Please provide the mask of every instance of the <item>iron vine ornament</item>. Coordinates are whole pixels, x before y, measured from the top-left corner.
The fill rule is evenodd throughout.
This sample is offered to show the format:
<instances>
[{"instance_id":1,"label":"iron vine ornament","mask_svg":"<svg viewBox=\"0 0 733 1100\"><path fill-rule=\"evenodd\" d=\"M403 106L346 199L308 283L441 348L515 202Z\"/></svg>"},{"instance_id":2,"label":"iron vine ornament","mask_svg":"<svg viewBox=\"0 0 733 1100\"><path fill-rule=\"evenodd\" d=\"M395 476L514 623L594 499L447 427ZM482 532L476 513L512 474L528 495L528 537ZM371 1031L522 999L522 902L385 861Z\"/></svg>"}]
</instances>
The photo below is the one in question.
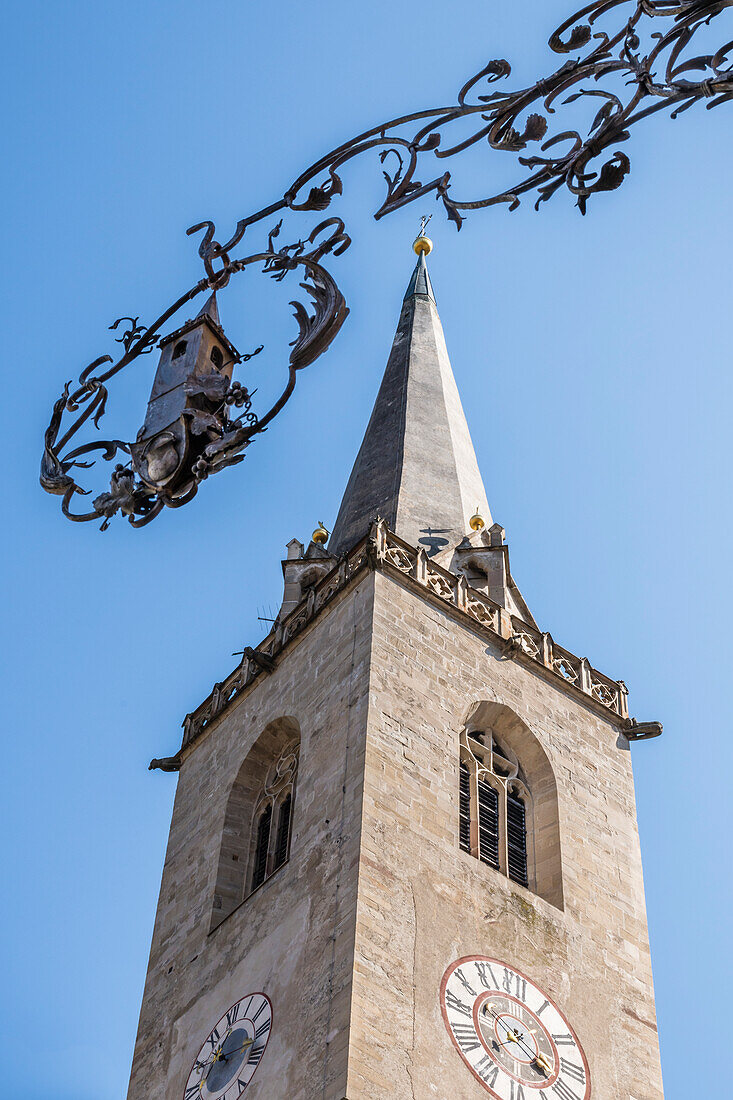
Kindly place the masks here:
<instances>
[{"instance_id":1,"label":"iron vine ornament","mask_svg":"<svg viewBox=\"0 0 733 1100\"><path fill-rule=\"evenodd\" d=\"M704 99L709 110L733 98L732 40L712 52L694 55L692 45L701 30L733 4L733 0L595 0L565 22L549 37L550 48L558 55L576 54L534 86L512 92L488 90L512 71L506 60L492 60L463 86L454 105L421 111L379 124L324 156L299 176L281 199L241 219L225 244L217 241L215 223L207 220L189 228L188 234L203 233L198 247L205 275L148 326L128 316L111 325L123 347L118 360L103 354L83 370L73 393L68 382L56 403L45 438L40 481L45 491L62 496L62 512L74 521L102 520L102 530L119 510L135 528L146 525L166 507L179 507L192 499L206 476L243 460L243 452L283 408L294 390L297 374L327 350L349 314L345 300L323 259L343 254L351 242L342 218L330 217L294 243L278 247L282 219L269 230L267 248L237 259L231 256L252 226L281 214L324 212L343 191L342 171L350 161L373 149L379 154L386 186L385 199L374 215L377 219L432 193L459 230L468 211L504 203L514 210L524 195L535 194L537 209L564 186L584 214L591 196L620 187L630 169L629 157L617 147L628 139L631 125L668 108L673 119ZM66 448L88 420L98 429L106 408L109 380L142 355L172 342L162 331L169 320L202 293L223 290L233 276L254 265L278 281L297 271L310 303L292 302L299 331L290 353L284 390L263 416L252 411L252 393L231 379L231 368L262 350L241 357L229 344L232 360L227 370L213 361L199 362L182 380L179 414L169 426L141 429L134 443L115 439ZM494 150L517 154L524 173L515 186L479 200L457 197L450 172L442 170L441 163L484 141ZM90 494L75 481L72 471L93 466L96 451L108 462L121 453L126 460L115 465L108 490L93 499L91 512L72 512L75 497ZM576 128L550 133L548 119L563 105L598 101L584 138ZM450 128L468 118L471 132L454 140ZM213 307L209 324L212 333L226 343ZM417 173L437 161L437 174L424 183ZM79 414L62 430L67 414ZM523 154L532 143L536 153Z\"/></svg>"}]
</instances>

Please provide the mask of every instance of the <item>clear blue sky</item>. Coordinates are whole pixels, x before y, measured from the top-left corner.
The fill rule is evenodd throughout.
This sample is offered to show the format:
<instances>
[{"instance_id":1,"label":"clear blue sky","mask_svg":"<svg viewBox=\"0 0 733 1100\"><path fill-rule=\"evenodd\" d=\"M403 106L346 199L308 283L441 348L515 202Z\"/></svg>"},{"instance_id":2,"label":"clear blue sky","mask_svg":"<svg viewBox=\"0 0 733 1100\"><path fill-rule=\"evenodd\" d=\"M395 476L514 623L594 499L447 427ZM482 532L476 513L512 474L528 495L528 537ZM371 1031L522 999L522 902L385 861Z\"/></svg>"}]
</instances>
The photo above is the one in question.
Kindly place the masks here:
<instances>
[{"instance_id":1,"label":"clear blue sky","mask_svg":"<svg viewBox=\"0 0 733 1100\"><path fill-rule=\"evenodd\" d=\"M111 346L106 326L122 313L150 319L201 275L187 225L210 215L223 225L280 195L298 170L329 147L382 117L452 100L464 80L494 56L513 60L517 87L553 67L546 36L571 9L563 2L423 4L245 3L229 0L51 4L28 0L10 5L4 21L3 323L5 345L5 757L2 808L6 901L0 913L3 968L4 1095L35 1100L117 1100L125 1093L176 777L147 771L148 759L177 751L181 720L233 666L232 652L260 639L257 611L279 603L284 544L333 519L381 377L410 268L417 217L432 201L376 223L369 218L383 191L377 155L348 180L354 245L337 264L352 316L327 356L300 375L297 397L240 466L211 480L194 503L137 533L118 519L107 533L68 523L36 483L43 428L62 383ZM495 517L506 527L515 574L538 619L564 645L630 685L632 713L665 722L665 737L633 748L667 1100L717 1094L727 1069L711 1052L728 1050L731 886L729 881L731 432L730 257L733 106L639 127L630 143L633 171L622 190L596 199L583 220L563 193L536 215L530 202L514 215L502 207L472 216L459 236L435 210L431 271L448 342ZM293 334L285 289L243 280L221 297L222 320L242 350L267 342L246 380L265 394L280 381L285 343ZM149 358L112 394L109 431L134 433L142 417L153 364ZM489 151L465 169L470 192L508 182L507 162ZM689 1015L703 1005L704 1041Z\"/></svg>"}]
</instances>

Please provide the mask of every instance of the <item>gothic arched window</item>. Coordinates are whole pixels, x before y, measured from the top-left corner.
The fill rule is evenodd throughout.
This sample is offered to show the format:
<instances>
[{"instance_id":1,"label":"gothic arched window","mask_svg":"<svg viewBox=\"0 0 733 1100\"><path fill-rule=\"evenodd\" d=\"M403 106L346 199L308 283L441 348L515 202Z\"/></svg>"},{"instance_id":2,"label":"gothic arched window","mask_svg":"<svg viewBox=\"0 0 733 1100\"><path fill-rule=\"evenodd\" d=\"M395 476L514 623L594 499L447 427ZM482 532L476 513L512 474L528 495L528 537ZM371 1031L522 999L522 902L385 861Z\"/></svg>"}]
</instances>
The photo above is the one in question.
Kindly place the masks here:
<instances>
[{"instance_id":1,"label":"gothic arched window","mask_svg":"<svg viewBox=\"0 0 733 1100\"><path fill-rule=\"evenodd\" d=\"M211 361L217 369L221 368L223 361L223 355L221 349L215 345L211 350L210 357Z\"/></svg>"},{"instance_id":2,"label":"gothic arched window","mask_svg":"<svg viewBox=\"0 0 733 1100\"><path fill-rule=\"evenodd\" d=\"M224 816L217 874L212 909L211 926L212 930L289 860L294 818L300 739L298 723L292 718L280 718L268 724L260 733L241 765L228 795Z\"/></svg>"},{"instance_id":3,"label":"gothic arched window","mask_svg":"<svg viewBox=\"0 0 733 1100\"><path fill-rule=\"evenodd\" d=\"M527 826L531 813L531 795L518 760L510 750L503 747L491 729L466 731L462 737L460 769L460 847L525 887L529 885L527 858Z\"/></svg>"},{"instance_id":4,"label":"gothic arched window","mask_svg":"<svg viewBox=\"0 0 733 1100\"><path fill-rule=\"evenodd\" d=\"M507 705L492 701L475 702L469 710L460 740L460 754L458 802L458 840L460 848L560 909L564 908L557 786L550 760L543 744L522 718Z\"/></svg>"},{"instance_id":5,"label":"gothic arched window","mask_svg":"<svg viewBox=\"0 0 733 1100\"><path fill-rule=\"evenodd\" d=\"M176 344L174 348L172 357L174 360L179 358L185 354L187 346L187 340L181 340Z\"/></svg>"},{"instance_id":6,"label":"gothic arched window","mask_svg":"<svg viewBox=\"0 0 733 1100\"><path fill-rule=\"evenodd\" d=\"M255 890L287 861L289 853L293 805L298 759L297 746L288 746L273 767L258 799L254 817L253 838L253 848L250 861L251 869L249 893Z\"/></svg>"}]
</instances>

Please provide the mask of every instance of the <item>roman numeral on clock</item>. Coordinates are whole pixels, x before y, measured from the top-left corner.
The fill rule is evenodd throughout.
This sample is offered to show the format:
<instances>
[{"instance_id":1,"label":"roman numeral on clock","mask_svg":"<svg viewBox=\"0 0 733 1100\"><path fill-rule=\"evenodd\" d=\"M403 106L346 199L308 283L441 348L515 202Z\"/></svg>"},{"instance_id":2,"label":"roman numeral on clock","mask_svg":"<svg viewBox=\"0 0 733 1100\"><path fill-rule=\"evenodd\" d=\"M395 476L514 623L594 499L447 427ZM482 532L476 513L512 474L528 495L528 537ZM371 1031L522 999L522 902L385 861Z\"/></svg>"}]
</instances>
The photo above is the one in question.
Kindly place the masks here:
<instances>
[{"instance_id":1,"label":"roman numeral on clock","mask_svg":"<svg viewBox=\"0 0 733 1100\"><path fill-rule=\"evenodd\" d=\"M558 1078L551 1087L552 1090L559 1099L560 1100L582 1100L565 1082L562 1078Z\"/></svg>"},{"instance_id":2,"label":"roman numeral on clock","mask_svg":"<svg viewBox=\"0 0 733 1100\"><path fill-rule=\"evenodd\" d=\"M456 976L471 997L476 997L476 991L471 986L469 982L459 966L454 972L454 976Z\"/></svg>"},{"instance_id":3,"label":"roman numeral on clock","mask_svg":"<svg viewBox=\"0 0 733 1100\"><path fill-rule=\"evenodd\" d=\"M457 1023L452 1026L453 1032L458 1043L461 1049L464 1053L468 1053L480 1047L481 1045L472 1026Z\"/></svg>"},{"instance_id":4,"label":"roman numeral on clock","mask_svg":"<svg viewBox=\"0 0 733 1100\"><path fill-rule=\"evenodd\" d=\"M583 1083L585 1083L586 1078L585 1069L581 1066L569 1061L565 1058L561 1058L561 1072L565 1074L569 1077Z\"/></svg>"},{"instance_id":5,"label":"roman numeral on clock","mask_svg":"<svg viewBox=\"0 0 733 1100\"><path fill-rule=\"evenodd\" d=\"M241 1004L237 1003L227 1012L226 1017L227 1026L231 1028L237 1019L239 1013L240 1005Z\"/></svg>"},{"instance_id":6,"label":"roman numeral on clock","mask_svg":"<svg viewBox=\"0 0 733 1100\"><path fill-rule=\"evenodd\" d=\"M514 995L522 1001L526 1000L527 981L518 974L512 972L505 968L502 986L508 994Z\"/></svg>"},{"instance_id":7,"label":"roman numeral on clock","mask_svg":"<svg viewBox=\"0 0 733 1100\"><path fill-rule=\"evenodd\" d=\"M201 1095L200 1090L200 1084L195 1084L186 1088L184 1100L193 1100L193 1098Z\"/></svg>"},{"instance_id":8,"label":"roman numeral on clock","mask_svg":"<svg viewBox=\"0 0 733 1100\"><path fill-rule=\"evenodd\" d=\"M268 1032L271 1026L271 1019L266 1019L255 1032L254 1039L256 1041Z\"/></svg>"},{"instance_id":9,"label":"roman numeral on clock","mask_svg":"<svg viewBox=\"0 0 733 1100\"><path fill-rule=\"evenodd\" d=\"M499 1072L498 1066L485 1054L474 1068L485 1083L492 1087L495 1085Z\"/></svg>"},{"instance_id":10,"label":"roman numeral on clock","mask_svg":"<svg viewBox=\"0 0 733 1100\"><path fill-rule=\"evenodd\" d=\"M587 1100L592 1078L582 1048L571 1026L546 992L516 970L512 964L476 955L456 959L444 972L440 995L444 1021L457 1054L497 1100Z\"/></svg>"},{"instance_id":11,"label":"roman numeral on clock","mask_svg":"<svg viewBox=\"0 0 733 1100\"><path fill-rule=\"evenodd\" d=\"M500 987L493 970L490 964L484 961L477 961L475 965L480 979L485 989L493 989L498 990ZM492 981L489 982L486 977L487 971Z\"/></svg>"},{"instance_id":12,"label":"roman numeral on clock","mask_svg":"<svg viewBox=\"0 0 733 1100\"><path fill-rule=\"evenodd\" d=\"M464 1003L450 990L447 990L445 998L446 1006L456 1012L466 1016L472 1019L472 1010L471 1006Z\"/></svg>"},{"instance_id":13,"label":"roman numeral on clock","mask_svg":"<svg viewBox=\"0 0 733 1100\"><path fill-rule=\"evenodd\" d=\"M252 1046L250 1049L249 1056L247 1062L248 1065L252 1065L256 1067L261 1059L264 1052L264 1046L256 1047Z\"/></svg>"},{"instance_id":14,"label":"roman numeral on clock","mask_svg":"<svg viewBox=\"0 0 733 1100\"><path fill-rule=\"evenodd\" d=\"M220 1036L218 1031L215 1027L209 1036L208 1035L207 1041L211 1047L212 1051L215 1050L220 1041Z\"/></svg>"}]
</instances>

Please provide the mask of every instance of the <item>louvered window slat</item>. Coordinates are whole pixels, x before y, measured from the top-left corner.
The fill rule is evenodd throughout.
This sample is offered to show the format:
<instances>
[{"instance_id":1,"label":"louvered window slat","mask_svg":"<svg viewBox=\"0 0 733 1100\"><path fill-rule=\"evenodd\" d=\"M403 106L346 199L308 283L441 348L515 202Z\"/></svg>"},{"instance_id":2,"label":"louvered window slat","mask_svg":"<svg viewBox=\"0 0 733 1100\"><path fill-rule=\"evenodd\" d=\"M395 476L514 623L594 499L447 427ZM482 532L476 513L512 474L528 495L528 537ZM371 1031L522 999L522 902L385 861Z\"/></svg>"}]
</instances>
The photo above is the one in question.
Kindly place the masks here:
<instances>
[{"instance_id":1,"label":"louvered window slat","mask_svg":"<svg viewBox=\"0 0 733 1100\"><path fill-rule=\"evenodd\" d=\"M278 869L287 860L290 832L291 808L291 796L289 793L280 806L274 864L274 870Z\"/></svg>"},{"instance_id":2,"label":"louvered window slat","mask_svg":"<svg viewBox=\"0 0 733 1100\"><path fill-rule=\"evenodd\" d=\"M466 764L461 761L460 765L459 810L459 837L460 849L470 853L470 777L469 770Z\"/></svg>"},{"instance_id":3,"label":"louvered window slat","mask_svg":"<svg viewBox=\"0 0 733 1100\"><path fill-rule=\"evenodd\" d=\"M272 814L272 806L267 806L260 816L257 829L257 841L254 862L254 868L252 884L252 890L256 889L265 880L267 872L267 862Z\"/></svg>"},{"instance_id":4,"label":"louvered window slat","mask_svg":"<svg viewBox=\"0 0 733 1100\"><path fill-rule=\"evenodd\" d=\"M528 849L528 828L532 828L531 803L531 796L526 790L516 758L505 753L492 735L481 731L469 735L474 740L461 749L459 785L459 841L461 849L473 853L484 863L506 875L517 883L529 889ZM465 759L464 747L472 753L475 761Z\"/></svg>"},{"instance_id":5,"label":"louvered window slat","mask_svg":"<svg viewBox=\"0 0 733 1100\"><path fill-rule=\"evenodd\" d=\"M493 787L484 781L478 780L478 787L479 859L499 870L499 811L498 796Z\"/></svg>"},{"instance_id":6,"label":"louvered window slat","mask_svg":"<svg viewBox=\"0 0 733 1100\"><path fill-rule=\"evenodd\" d=\"M524 886L528 886L527 865L526 819L525 805L522 801L509 794L507 798L507 829L508 851L508 872L511 879Z\"/></svg>"}]
</instances>

